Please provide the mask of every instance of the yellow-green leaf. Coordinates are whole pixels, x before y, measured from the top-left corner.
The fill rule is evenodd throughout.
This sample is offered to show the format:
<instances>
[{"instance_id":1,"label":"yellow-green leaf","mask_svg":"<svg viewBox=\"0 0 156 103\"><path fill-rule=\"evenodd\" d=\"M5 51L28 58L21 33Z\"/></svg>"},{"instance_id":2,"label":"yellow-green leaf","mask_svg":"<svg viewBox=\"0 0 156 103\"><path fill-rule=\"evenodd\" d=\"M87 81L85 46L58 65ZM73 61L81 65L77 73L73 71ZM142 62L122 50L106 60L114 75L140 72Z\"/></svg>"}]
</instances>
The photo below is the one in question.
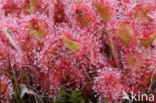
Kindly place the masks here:
<instances>
[{"instance_id":1,"label":"yellow-green leaf","mask_svg":"<svg viewBox=\"0 0 156 103\"><path fill-rule=\"evenodd\" d=\"M67 37L63 37L63 39L62 39L64 44L65 44L67 48L68 48L72 51L76 53L79 49L80 49L81 45L80 43L69 39Z\"/></svg>"},{"instance_id":2,"label":"yellow-green leaf","mask_svg":"<svg viewBox=\"0 0 156 103\"><path fill-rule=\"evenodd\" d=\"M121 24L120 24L118 28L117 28L115 32L117 36L119 36L124 42L126 46L129 44L129 43L134 37L135 32L132 25L125 23Z\"/></svg>"},{"instance_id":3,"label":"yellow-green leaf","mask_svg":"<svg viewBox=\"0 0 156 103\"><path fill-rule=\"evenodd\" d=\"M152 44L152 43L155 39L156 38L156 34L154 34L149 37L150 38L144 39L139 39L141 44L146 48L148 48L149 45Z\"/></svg>"}]
</instances>

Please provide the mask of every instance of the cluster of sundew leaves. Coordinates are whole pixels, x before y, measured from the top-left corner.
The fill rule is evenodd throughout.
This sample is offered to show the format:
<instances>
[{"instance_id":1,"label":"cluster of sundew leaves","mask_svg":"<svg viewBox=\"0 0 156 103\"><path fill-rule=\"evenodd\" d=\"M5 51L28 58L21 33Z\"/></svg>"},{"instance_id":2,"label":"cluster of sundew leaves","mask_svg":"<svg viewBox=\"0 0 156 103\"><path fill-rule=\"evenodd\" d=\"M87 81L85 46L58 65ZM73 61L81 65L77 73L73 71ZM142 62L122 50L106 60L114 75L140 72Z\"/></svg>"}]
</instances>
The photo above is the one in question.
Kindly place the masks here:
<instances>
[{"instance_id":1,"label":"cluster of sundew leaves","mask_svg":"<svg viewBox=\"0 0 156 103\"><path fill-rule=\"evenodd\" d=\"M138 92L145 93L149 90L150 92L154 93L150 87L150 85L154 85L151 80L155 81L155 74L154 74L156 58L155 40L156 36L156 16L155 0L146 0L71 0L73 1L65 0L0 0L0 50L0 65L3 71L3 75L7 76L12 80L14 85L16 80L13 80L12 73L16 74L17 81L19 84L23 83L39 91L39 95L56 98L58 94L58 90L62 87L68 89L70 88L83 91L84 98L88 99L88 93L91 98L100 99L100 101L106 100L111 101L120 101L122 98L122 91L124 90L128 93L132 91L137 94ZM1 95L6 98L5 93L8 91L4 91ZM23 73L26 76L23 78Z\"/></svg>"}]
</instances>

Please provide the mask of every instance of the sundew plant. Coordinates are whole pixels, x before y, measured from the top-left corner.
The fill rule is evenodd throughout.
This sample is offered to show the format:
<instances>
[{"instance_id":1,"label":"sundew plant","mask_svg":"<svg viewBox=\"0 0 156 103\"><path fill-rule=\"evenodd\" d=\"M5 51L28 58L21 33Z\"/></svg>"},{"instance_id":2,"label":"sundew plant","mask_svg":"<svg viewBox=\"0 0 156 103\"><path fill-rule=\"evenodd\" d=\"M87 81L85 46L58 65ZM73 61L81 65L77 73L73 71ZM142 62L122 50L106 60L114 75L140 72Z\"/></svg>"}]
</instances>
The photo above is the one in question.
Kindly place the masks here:
<instances>
[{"instance_id":1,"label":"sundew plant","mask_svg":"<svg viewBox=\"0 0 156 103\"><path fill-rule=\"evenodd\" d=\"M156 103L156 23L156 0L0 0L0 103L139 103Z\"/></svg>"}]
</instances>

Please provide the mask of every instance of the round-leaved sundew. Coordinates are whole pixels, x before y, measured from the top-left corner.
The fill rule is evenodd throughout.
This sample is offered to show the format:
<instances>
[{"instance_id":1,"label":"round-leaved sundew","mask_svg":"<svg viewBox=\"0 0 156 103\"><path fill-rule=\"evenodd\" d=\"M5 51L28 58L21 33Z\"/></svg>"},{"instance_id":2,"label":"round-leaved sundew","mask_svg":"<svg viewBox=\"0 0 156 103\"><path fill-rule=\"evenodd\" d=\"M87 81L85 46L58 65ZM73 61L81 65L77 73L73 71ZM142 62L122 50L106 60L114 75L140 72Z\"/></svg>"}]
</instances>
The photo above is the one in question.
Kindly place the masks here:
<instances>
[{"instance_id":1,"label":"round-leaved sundew","mask_svg":"<svg viewBox=\"0 0 156 103\"><path fill-rule=\"evenodd\" d=\"M133 40L135 37L135 32L133 28L133 25L132 25L128 23L123 23L119 24L115 31L115 33L118 37L122 39L126 46L128 46L129 42Z\"/></svg>"}]
</instances>

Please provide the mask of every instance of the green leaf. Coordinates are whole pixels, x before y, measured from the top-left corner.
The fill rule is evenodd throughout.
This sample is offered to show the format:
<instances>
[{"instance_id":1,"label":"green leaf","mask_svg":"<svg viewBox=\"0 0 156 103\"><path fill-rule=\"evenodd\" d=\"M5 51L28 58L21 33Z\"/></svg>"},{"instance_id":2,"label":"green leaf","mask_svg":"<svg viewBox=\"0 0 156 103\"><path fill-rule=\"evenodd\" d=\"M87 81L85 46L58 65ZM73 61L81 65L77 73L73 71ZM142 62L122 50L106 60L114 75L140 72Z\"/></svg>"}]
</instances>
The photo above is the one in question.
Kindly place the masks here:
<instances>
[{"instance_id":1,"label":"green leaf","mask_svg":"<svg viewBox=\"0 0 156 103\"><path fill-rule=\"evenodd\" d=\"M83 93L81 91L71 90L73 89L67 90L65 88L61 88L59 92L59 95L56 100L56 103L85 103L85 101L81 95Z\"/></svg>"}]
</instances>

